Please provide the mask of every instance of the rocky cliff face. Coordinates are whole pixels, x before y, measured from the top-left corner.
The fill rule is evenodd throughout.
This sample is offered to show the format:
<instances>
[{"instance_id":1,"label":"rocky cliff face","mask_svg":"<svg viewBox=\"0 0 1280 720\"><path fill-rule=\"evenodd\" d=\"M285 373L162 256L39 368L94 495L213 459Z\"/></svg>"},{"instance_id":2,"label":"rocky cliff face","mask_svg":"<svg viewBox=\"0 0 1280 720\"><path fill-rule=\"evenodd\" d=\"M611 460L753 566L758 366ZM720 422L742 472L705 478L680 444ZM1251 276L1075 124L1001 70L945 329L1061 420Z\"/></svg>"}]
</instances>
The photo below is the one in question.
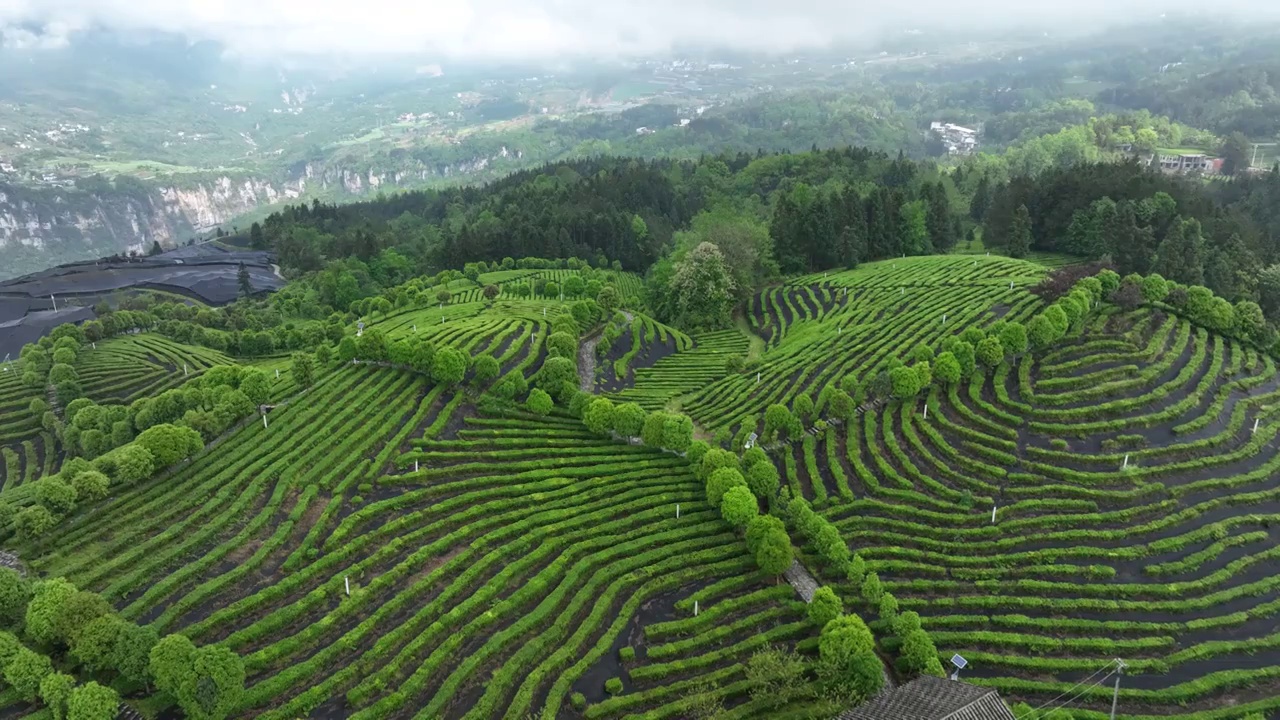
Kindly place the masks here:
<instances>
[{"instance_id":1,"label":"rocky cliff face","mask_svg":"<svg viewBox=\"0 0 1280 720\"><path fill-rule=\"evenodd\" d=\"M260 206L293 200L310 190L335 189L355 197L388 188L416 186L433 179L474 175L490 168L491 158L481 157L470 161L424 169L405 170L353 169L307 164L286 181L272 181L249 177L221 176L190 184L163 184L153 187L135 186L93 189L0 185L0 250L9 261L0 264L0 278L11 277L65 262L89 259L131 250L143 252L157 242L166 248L180 244L193 236L227 224L235 218ZM519 157L504 150L497 158Z\"/></svg>"}]
</instances>

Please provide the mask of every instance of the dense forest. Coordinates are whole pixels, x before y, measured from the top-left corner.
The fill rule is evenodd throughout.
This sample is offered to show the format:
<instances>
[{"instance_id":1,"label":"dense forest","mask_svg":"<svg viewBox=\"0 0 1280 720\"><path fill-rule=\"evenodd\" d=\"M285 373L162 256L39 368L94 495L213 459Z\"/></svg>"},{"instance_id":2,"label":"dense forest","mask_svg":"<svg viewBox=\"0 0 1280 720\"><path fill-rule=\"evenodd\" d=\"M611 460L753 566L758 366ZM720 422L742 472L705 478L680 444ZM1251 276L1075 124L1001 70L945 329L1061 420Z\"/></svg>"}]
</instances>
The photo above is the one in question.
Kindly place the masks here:
<instances>
[{"instance_id":1,"label":"dense forest","mask_svg":"<svg viewBox=\"0 0 1280 720\"><path fill-rule=\"evenodd\" d=\"M499 264L507 257L579 258L596 267L611 265L647 275L647 302L660 319L691 329L726 326L734 305L755 288L781 275L852 267L862 260L946 252L961 242L971 249L980 237L988 250L1019 257L1035 249L1112 262L1121 273L1158 273L1184 285L1204 285L1229 301L1257 300L1274 316L1280 313L1280 282L1268 285L1266 268L1280 262L1280 171L1213 182L1164 175L1135 160L1060 162L1025 173L979 158L951 170L860 148L799 153L709 156L690 161L598 158L553 164L515 174L489 185L408 193L352 205L298 205L277 213L249 232L251 241L275 247L286 272L315 273L321 301L338 309L416 276L479 262ZM1089 143L1106 145L1139 133L1180 133L1178 125L1143 115L1092 120ZM690 290L693 277L698 287L717 286L715 294Z\"/></svg>"},{"instance_id":2,"label":"dense forest","mask_svg":"<svg viewBox=\"0 0 1280 720\"><path fill-rule=\"evenodd\" d=\"M508 257L582 258L597 266L616 261L622 268L642 273L652 267L649 300L662 318L690 327L723 325L734 301L778 274L856 265L859 260L945 251L971 224L948 177L931 164L852 148L793 154L726 155L689 161L601 158L562 163L522 172L483 187L414 192L355 205L298 205L268 218L249 238L274 247L284 268L295 273L321 270L327 261L341 261L325 271L351 274L365 296L418 275L475 262L499 262ZM687 257L714 263L728 277L729 294L713 308L692 308L700 299L682 296L676 287ZM691 252L705 243L715 246L717 257Z\"/></svg>"},{"instance_id":3,"label":"dense forest","mask_svg":"<svg viewBox=\"0 0 1280 720\"><path fill-rule=\"evenodd\" d=\"M1258 299L1274 318L1280 308L1276 290L1261 280L1269 275L1261 269L1280 263L1280 168L1261 175L1246 175L1230 181L1207 182L1166 176L1132 162L1084 165L1051 170L1034 177L1022 176L993 188L979 178L970 212L983 222L986 245L1011 253L1022 247L1067 253L1093 259L1109 258L1121 273L1156 273L1184 285L1203 285L1231 301Z\"/></svg>"}]
</instances>

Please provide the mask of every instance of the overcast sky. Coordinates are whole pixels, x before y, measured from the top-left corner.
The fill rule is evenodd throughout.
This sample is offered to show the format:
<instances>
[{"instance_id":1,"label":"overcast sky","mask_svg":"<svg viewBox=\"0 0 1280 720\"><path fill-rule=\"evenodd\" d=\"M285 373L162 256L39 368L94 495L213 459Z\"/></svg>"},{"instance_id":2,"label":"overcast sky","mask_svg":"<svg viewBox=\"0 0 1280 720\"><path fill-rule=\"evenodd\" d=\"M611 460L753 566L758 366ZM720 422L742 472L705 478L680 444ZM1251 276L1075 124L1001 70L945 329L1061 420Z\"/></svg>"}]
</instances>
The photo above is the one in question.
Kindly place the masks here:
<instances>
[{"instance_id":1,"label":"overcast sky","mask_svg":"<svg viewBox=\"0 0 1280 720\"><path fill-rule=\"evenodd\" d=\"M606 58L661 53L674 48L707 47L776 52L827 46L844 41L873 39L883 33L938 24L952 29L1037 24L1053 31L1158 18L1160 14L1207 9L1202 0L803 0L43 0L0 0L0 31L7 46L57 46L76 30L96 26L122 30L155 30L182 33L191 39L220 41L237 55L336 54L370 56L416 52L438 60L541 60L570 57ZM1211 5L1214 17L1280 18L1280 0L1216 0Z\"/></svg>"}]
</instances>

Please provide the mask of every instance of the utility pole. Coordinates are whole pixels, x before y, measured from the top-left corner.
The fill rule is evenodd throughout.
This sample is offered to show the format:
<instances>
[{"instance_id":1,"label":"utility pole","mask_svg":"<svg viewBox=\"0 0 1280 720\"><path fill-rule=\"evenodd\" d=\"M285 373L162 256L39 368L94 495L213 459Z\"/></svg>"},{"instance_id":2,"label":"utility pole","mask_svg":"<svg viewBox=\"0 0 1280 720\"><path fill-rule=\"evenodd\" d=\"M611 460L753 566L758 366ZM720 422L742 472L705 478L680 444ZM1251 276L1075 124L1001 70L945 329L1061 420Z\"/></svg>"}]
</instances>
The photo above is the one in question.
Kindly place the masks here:
<instances>
[{"instance_id":1,"label":"utility pole","mask_svg":"<svg viewBox=\"0 0 1280 720\"><path fill-rule=\"evenodd\" d=\"M1116 678L1113 693L1113 699L1110 716L1110 720L1115 720L1118 700L1118 692L1123 671L1128 665L1122 660L1118 658L1114 660L1117 665L1116 672Z\"/></svg>"}]
</instances>

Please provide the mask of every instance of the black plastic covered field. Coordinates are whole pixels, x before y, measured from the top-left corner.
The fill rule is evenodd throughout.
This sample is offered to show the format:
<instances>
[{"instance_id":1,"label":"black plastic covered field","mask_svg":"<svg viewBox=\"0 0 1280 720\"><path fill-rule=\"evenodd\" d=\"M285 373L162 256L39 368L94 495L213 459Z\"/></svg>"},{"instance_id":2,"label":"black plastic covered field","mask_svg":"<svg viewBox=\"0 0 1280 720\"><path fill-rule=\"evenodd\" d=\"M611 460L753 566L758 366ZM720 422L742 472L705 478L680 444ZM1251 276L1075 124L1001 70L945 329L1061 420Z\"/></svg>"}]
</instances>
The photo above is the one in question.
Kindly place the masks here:
<instances>
[{"instance_id":1,"label":"black plastic covered field","mask_svg":"<svg viewBox=\"0 0 1280 720\"><path fill-rule=\"evenodd\" d=\"M16 357L23 344L33 342L63 322L81 322L95 318L92 305L135 290L148 289L169 292L211 305L231 303L239 293L238 274L240 264L246 265L255 292L276 291L285 283L272 266L272 257L268 252L231 249L212 243L181 247L158 255L139 258L112 258L67 264L0 283L0 359L7 353Z\"/></svg>"}]
</instances>

